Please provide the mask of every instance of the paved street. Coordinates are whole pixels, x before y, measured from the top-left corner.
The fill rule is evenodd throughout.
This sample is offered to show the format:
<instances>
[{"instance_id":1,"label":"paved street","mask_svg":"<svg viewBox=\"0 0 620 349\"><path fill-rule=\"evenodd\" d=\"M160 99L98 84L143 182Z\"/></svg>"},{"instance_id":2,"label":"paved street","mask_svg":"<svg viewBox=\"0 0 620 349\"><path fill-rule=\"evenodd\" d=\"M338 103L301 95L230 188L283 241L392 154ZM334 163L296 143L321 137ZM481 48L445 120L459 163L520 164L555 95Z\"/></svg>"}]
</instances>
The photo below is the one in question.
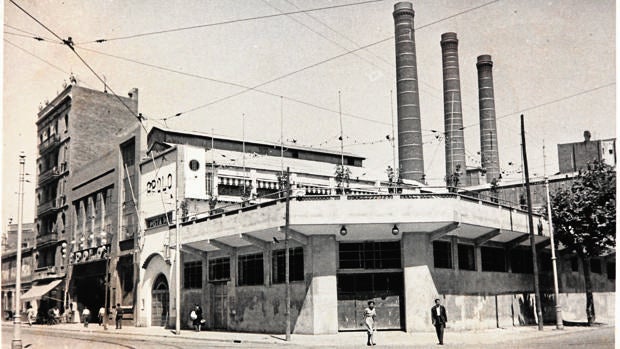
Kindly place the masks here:
<instances>
[{"instance_id":1,"label":"paved street","mask_svg":"<svg viewBox=\"0 0 620 349\"><path fill-rule=\"evenodd\" d=\"M222 332L200 332L184 331L177 337L171 331L160 328L142 328L128 327L121 330L105 330L95 325L86 329L77 324L69 325L24 327L22 331L22 343L24 348L105 348L146 348L150 349L199 347L228 348L266 348L279 347L320 348L357 348L364 347L365 335L360 332L347 332L334 335L303 336L293 335L291 344L284 342L282 335L257 334ZM446 347L459 348L563 348L592 348L597 349L614 348L614 326L604 326L591 328L579 327L568 327L562 333L549 327L542 333L531 327L446 333ZM423 333L409 334L397 331L379 332L377 337L378 343L377 347L394 348L423 348L436 347L433 333ZM12 336L12 324L4 322L2 326L2 348L10 348Z\"/></svg>"}]
</instances>

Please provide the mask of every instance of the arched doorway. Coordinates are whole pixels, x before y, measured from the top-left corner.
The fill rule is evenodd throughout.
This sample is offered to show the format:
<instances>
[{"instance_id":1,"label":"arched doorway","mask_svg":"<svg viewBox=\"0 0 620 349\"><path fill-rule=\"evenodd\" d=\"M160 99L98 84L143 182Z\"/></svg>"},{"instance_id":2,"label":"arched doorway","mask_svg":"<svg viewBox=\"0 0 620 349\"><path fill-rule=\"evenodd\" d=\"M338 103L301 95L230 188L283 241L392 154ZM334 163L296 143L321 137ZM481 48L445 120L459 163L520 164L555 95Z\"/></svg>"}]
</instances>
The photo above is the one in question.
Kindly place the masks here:
<instances>
[{"instance_id":1,"label":"arched doorway","mask_svg":"<svg viewBox=\"0 0 620 349\"><path fill-rule=\"evenodd\" d=\"M160 273L153 284L152 294L151 311L151 326L158 326L165 327L168 321L169 301L169 288L168 283L164 275Z\"/></svg>"}]
</instances>

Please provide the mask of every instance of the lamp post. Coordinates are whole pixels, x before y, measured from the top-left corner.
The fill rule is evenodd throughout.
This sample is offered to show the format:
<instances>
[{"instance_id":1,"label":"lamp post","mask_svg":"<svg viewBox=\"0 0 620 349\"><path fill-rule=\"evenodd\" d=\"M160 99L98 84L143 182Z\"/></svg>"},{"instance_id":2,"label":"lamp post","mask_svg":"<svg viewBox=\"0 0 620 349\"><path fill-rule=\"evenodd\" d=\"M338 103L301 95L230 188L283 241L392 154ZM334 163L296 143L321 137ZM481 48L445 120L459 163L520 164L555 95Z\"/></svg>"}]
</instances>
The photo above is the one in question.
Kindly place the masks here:
<instances>
[{"instance_id":1,"label":"lamp post","mask_svg":"<svg viewBox=\"0 0 620 349\"><path fill-rule=\"evenodd\" d=\"M12 349L22 349L21 332L21 311L20 307L21 297L21 259L22 231L23 209L24 179L25 155L22 151L19 156L19 163L20 167L19 172L18 208L18 223L16 251L16 270L15 293L15 313L13 318L14 322L14 326L13 339L11 345Z\"/></svg>"}]
</instances>

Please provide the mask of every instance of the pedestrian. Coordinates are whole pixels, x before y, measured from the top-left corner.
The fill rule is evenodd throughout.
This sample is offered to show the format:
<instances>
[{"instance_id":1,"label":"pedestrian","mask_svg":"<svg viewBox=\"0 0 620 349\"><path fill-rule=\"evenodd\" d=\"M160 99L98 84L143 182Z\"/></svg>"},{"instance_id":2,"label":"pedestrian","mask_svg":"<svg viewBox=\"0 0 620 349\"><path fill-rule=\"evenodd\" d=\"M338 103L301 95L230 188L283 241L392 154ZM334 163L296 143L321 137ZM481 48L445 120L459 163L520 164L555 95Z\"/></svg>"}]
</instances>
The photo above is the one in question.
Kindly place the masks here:
<instances>
[{"instance_id":1,"label":"pedestrian","mask_svg":"<svg viewBox=\"0 0 620 349\"><path fill-rule=\"evenodd\" d=\"M439 341L438 345L443 345L443 339L444 329L447 322L447 316L446 312L445 307L440 304L440 300L438 297L435 301L435 305L431 308L431 312L432 324L435 326L437 337Z\"/></svg>"},{"instance_id":2,"label":"pedestrian","mask_svg":"<svg viewBox=\"0 0 620 349\"><path fill-rule=\"evenodd\" d=\"M54 325L55 321L54 313L54 309L53 308L49 308L47 312L48 318L47 316L48 325Z\"/></svg>"},{"instance_id":3,"label":"pedestrian","mask_svg":"<svg viewBox=\"0 0 620 349\"><path fill-rule=\"evenodd\" d=\"M90 311L87 306L85 306L82 312L82 315L84 323L84 327L88 327L88 325L90 317Z\"/></svg>"},{"instance_id":4,"label":"pedestrian","mask_svg":"<svg viewBox=\"0 0 620 349\"><path fill-rule=\"evenodd\" d=\"M114 316L116 325L116 329L122 329L122 321L123 313L121 308L120 303L116 303L118 304L114 307Z\"/></svg>"},{"instance_id":5,"label":"pedestrian","mask_svg":"<svg viewBox=\"0 0 620 349\"><path fill-rule=\"evenodd\" d=\"M376 330L375 319L376 315L375 302L371 300L367 302L368 307L364 309L364 321L362 325L366 328L367 334L367 346L371 346L376 345L375 339L374 335Z\"/></svg>"},{"instance_id":6,"label":"pedestrian","mask_svg":"<svg viewBox=\"0 0 620 349\"><path fill-rule=\"evenodd\" d=\"M98 315L98 323L100 327L103 323L105 318L105 312L106 312L104 307L103 306L99 308Z\"/></svg>"},{"instance_id":7,"label":"pedestrian","mask_svg":"<svg viewBox=\"0 0 620 349\"><path fill-rule=\"evenodd\" d=\"M199 304L195 304L195 307L190 314L190 319L192 320L195 331L200 332L203 321L202 310Z\"/></svg>"},{"instance_id":8,"label":"pedestrian","mask_svg":"<svg viewBox=\"0 0 620 349\"><path fill-rule=\"evenodd\" d=\"M60 311L57 305L53 308L54 324L56 324L60 323Z\"/></svg>"},{"instance_id":9,"label":"pedestrian","mask_svg":"<svg viewBox=\"0 0 620 349\"><path fill-rule=\"evenodd\" d=\"M28 305L27 312L26 311L27 317L27 318L30 328L32 325L33 321L36 321L36 314L32 305Z\"/></svg>"}]
</instances>

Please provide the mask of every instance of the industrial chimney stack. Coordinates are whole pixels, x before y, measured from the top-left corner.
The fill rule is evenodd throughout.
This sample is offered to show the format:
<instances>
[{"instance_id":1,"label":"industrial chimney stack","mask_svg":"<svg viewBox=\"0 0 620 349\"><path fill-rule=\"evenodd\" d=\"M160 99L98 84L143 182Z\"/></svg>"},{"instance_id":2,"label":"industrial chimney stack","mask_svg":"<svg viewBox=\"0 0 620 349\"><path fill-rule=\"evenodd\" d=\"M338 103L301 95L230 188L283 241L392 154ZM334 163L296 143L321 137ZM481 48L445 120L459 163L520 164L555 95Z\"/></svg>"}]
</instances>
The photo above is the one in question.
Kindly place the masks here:
<instances>
[{"instance_id":1,"label":"industrial chimney stack","mask_svg":"<svg viewBox=\"0 0 620 349\"><path fill-rule=\"evenodd\" d=\"M424 168L420 110L414 30L414 17L415 13L411 2L399 2L394 5L394 9L396 62L398 131L399 157L399 169L401 178L420 181L424 181Z\"/></svg>"},{"instance_id":2,"label":"industrial chimney stack","mask_svg":"<svg viewBox=\"0 0 620 349\"><path fill-rule=\"evenodd\" d=\"M486 170L487 184L500 178L499 155L497 137L496 116L494 98L494 93L492 69L493 63L490 55L479 55L477 59L479 102L480 124L481 160L482 167Z\"/></svg>"},{"instance_id":3,"label":"industrial chimney stack","mask_svg":"<svg viewBox=\"0 0 620 349\"><path fill-rule=\"evenodd\" d=\"M458 186L460 179L456 179L465 173L466 167L462 111L461 100L460 79L458 57L458 41L456 33L449 32L442 34L441 39L443 75L444 109L445 147L446 181L447 186L452 187Z\"/></svg>"}]
</instances>

